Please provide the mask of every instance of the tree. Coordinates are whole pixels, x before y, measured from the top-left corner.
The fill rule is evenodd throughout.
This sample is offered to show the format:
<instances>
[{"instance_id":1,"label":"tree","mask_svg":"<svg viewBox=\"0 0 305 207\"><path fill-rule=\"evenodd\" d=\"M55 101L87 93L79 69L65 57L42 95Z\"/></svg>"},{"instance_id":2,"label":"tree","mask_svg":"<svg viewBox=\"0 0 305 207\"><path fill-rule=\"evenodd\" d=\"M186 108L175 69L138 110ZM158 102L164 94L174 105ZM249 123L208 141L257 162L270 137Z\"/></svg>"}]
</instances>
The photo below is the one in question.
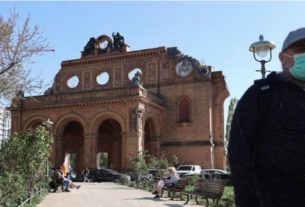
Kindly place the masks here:
<instances>
[{"instance_id":1,"label":"tree","mask_svg":"<svg viewBox=\"0 0 305 207\"><path fill-rule=\"evenodd\" d=\"M232 98L230 101L230 102L228 110L228 113L226 125L225 142L224 140L225 144L225 150L227 156L227 149L230 137L230 135L231 125L235 109L238 102L237 98Z\"/></svg>"},{"instance_id":2,"label":"tree","mask_svg":"<svg viewBox=\"0 0 305 207\"><path fill-rule=\"evenodd\" d=\"M31 58L35 55L39 55L46 51L55 51L47 49L48 45L45 38L41 36L40 28L36 24L32 29L30 26L30 16L27 17L21 27L18 26L19 15L14 9L6 21L3 16L0 16L0 98L8 99L12 99L18 91L33 92L38 89L41 89L42 85L42 81L37 78L30 78L31 69L25 64L30 62Z\"/></svg>"},{"instance_id":3,"label":"tree","mask_svg":"<svg viewBox=\"0 0 305 207\"><path fill-rule=\"evenodd\" d=\"M147 172L147 166L146 161L145 159L148 154L147 155L147 151L145 151L142 153L139 151L135 157L129 157L129 159L133 168L133 169L136 174L136 179L138 180L140 176Z\"/></svg>"},{"instance_id":4,"label":"tree","mask_svg":"<svg viewBox=\"0 0 305 207\"><path fill-rule=\"evenodd\" d=\"M231 126L232 121L235 109L238 102L237 98L232 98L230 101L230 103L228 109L228 114L227 118L226 127L225 139L226 143L228 143L230 138L230 134Z\"/></svg>"},{"instance_id":5,"label":"tree","mask_svg":"<svg viewBox=\"0 0 305 207\"><path fill-rule=\"evenodd\" d=\"M38 182L43 180L46 168L47 160L50 155L51 151L52 138L48 130L45 126L40 126L35 129L30 129L19 134L13 135L10 139L6 139L2 144L0 150L0 168L4 176L0 176L0 206L4 205L5 206L8 201L12 207L12 202L17 202L18 192L32 192ZM17 195L8 192L16 191Z\"/></svg>"}]
</instances>

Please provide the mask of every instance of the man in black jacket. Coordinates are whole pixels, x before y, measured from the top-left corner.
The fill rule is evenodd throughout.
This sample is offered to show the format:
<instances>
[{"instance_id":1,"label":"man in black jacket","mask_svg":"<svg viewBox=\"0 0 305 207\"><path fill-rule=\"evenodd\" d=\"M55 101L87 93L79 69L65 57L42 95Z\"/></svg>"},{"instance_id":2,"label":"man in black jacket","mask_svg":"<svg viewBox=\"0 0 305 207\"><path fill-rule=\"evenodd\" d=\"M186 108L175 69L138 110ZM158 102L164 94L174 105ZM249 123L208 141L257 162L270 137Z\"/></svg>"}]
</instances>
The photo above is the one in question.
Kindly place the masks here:
<instances>
[{"instance_id":1,"label":"man in black jacket","mask_svg":"<svg viewBox=\"0 0 305 207\"><path fill-rule=\"evenodd\" d=\"M230 137L229 150L229 159L236 199L236 207L305 207L305 28L301 28L289 33L283 44L282 50L278 56L282 64L282 72L278 73L272 72L267 78L256 81L245 93L238 104L233 118Z\"/></svg>"}]
</instances>

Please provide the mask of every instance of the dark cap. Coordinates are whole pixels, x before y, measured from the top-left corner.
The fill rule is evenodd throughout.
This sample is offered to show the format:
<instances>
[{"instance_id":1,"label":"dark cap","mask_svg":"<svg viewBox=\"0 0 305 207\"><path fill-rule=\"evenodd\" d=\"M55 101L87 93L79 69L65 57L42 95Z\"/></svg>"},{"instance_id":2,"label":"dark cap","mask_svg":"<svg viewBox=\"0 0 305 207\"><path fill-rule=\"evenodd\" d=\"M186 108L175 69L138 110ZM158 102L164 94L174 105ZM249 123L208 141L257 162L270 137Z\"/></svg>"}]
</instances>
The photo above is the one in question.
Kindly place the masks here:
<instances>
[{"instance_id":1,"label":"dark cap","mask_svg":"<svg viewBox=\"0 0 305 207\"><path fill-rule=\"evenodd\" d=\"M286 38L283 44L282 48L282 52L296 42L300 40L305 39L305 27L301 28L300 28L294 31L291 31Z\"/></svg>"}]
</instances>

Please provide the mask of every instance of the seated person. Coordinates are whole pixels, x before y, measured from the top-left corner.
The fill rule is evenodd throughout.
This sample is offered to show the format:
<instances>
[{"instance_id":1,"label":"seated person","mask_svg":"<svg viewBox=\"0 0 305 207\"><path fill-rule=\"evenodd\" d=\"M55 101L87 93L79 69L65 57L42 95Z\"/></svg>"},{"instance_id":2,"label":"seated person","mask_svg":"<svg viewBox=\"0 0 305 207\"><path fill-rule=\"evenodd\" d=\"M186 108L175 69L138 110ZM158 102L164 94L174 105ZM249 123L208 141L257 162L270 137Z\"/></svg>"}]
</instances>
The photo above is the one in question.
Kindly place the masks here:
<instances>
[{"instance_id":1,"label":"seated person","mask_svg":"<svg viewBox=\"0 0 305 207\"><path fill-rule=\"evenodd\" d=\"M55 180L56 183L59 184L63 184L63 186L65 191L69 191L68 186L69 188L69 183L65 178L62 173L62 171L59 166L56 170L55 169L52 175ZM53 186L56 188L59 186ZM55 188L55 190L54 193L56 190Z\"/></svg>"},{"instance_id":2,"label":"seated person","mask_svg":"<svg viewBox=\"0 0 305 207\"><path fill-rule=\"evenodd\" d=\"M163 190L164 186L170 187L174 187L176 183L177 183L180 178L178 173L176 171L175 167L169 167L168 172L169 170L169 177L163 177L163 179L159 180L156 187L154 192L152 193L157 195L154 197L159 199L162 192L162 188Z\"/></svg>"},{"instance_id":3,"label":"seated person","mask_svg":"<svg viewBox=\"0 0 305 207\"><path fill-rule=\"evenodd\" d=\"M63 182L64 186L65 193L66 192L70 192L69 188L75 188L79 189L80 187L80 185L78 185L78 186L74 184L71 180L64 176L64 173L60 167L58 167L58 171L57 169L54 174L54 177L57 181L57 179L62 182Z\"/></svg>"}]
</instances>

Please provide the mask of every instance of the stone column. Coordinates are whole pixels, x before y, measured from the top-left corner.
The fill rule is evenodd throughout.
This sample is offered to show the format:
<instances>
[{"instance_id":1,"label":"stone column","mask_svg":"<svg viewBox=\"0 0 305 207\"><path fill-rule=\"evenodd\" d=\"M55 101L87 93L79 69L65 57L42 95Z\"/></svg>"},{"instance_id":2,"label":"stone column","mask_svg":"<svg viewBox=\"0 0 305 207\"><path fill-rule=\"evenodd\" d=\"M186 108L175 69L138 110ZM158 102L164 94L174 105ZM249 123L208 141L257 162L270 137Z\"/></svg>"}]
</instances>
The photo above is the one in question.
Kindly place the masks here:
<instances>
[{"instance_id":1,"label":"stone column","mask_svg":"<svg viewBox=\"0 0 305 207\"><path fill-rule=\"evenodd\" d=\"M98 167L96 165L97 147L97 134L95 133L89 133L84 135L84 165L89 167L90 168L94 168Z\"/></svg>"},{"instance_id":2,"label":"stone column","mask_svg":"<svg viewBox=\"0 0 305 207\"><path fill-rule=\"evenodd\" d=\"M137 109L135 110L136 116L137 121L136 119L137 127L136 125L137 139L137 145L136 149L138 153L139 152L142 153L143 148L141 147L145 145L141 143L144 141L143 136L144 136L143 129L144 128L143 125L142 116L143 118L143 110L139 109Z\"/></svg>"},{"instance_id":3,"label":"stone column","mask_svg":"<svg viewBox=\"0 0 305 207\"><path fill-rule=\"evenodd\" d=\"M136 156L138 151L137 150L136 145L137 147L137 134L138 133L134 132L123 133L123 140L124 140L122 144L122 170L129 171L133 169L129 160L129 157L134 157Z\"/></svg>"},{"instance_id":4,"label":"stone column","mask_svg":"<svg viewBox=\"0 0 305 207\"><path fill-rule=\"evenodd\" d=\"M62 159L64 159L63 144L63 137L60 135L56 135L55 137L54 135L55 149L56 149L55 154L55 167L62 164L64 160Z\"/></svg>"}]
</instances>

